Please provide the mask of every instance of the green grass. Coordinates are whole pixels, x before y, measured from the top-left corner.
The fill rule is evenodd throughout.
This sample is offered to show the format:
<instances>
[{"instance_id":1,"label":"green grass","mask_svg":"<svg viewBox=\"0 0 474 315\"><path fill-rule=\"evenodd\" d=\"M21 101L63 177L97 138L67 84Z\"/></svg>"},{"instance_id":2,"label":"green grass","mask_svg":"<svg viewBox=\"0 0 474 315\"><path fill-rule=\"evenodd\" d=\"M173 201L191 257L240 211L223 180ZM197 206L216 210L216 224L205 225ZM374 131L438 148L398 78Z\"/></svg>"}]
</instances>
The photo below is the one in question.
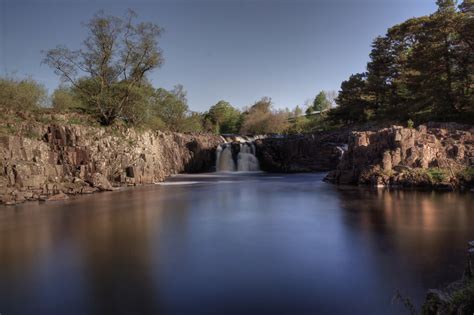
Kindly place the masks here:
<instances>
[{"instance_id":1,"label":"green grass","mask_svg":"<svg viewBox=\"0 0 474 315\"><path fill-rule=\"evenodd\" d=\"M470 167L467 167L459 173L459 177L460 179L465 181L468 182L474 181L474 167L472 166L468 166Z\"/></svg>"},{"instance_id":2,"label":"green grass","mask_svg":"<svg viewBox=\"0 0 474 315\"><path fill-rule=\"evenodd\" d=\"M430 178L433 183L440 183L447 179L448 176L445 170L438 168L430 168L426 170L426 172Z\"/></svg>"}]
</instances>

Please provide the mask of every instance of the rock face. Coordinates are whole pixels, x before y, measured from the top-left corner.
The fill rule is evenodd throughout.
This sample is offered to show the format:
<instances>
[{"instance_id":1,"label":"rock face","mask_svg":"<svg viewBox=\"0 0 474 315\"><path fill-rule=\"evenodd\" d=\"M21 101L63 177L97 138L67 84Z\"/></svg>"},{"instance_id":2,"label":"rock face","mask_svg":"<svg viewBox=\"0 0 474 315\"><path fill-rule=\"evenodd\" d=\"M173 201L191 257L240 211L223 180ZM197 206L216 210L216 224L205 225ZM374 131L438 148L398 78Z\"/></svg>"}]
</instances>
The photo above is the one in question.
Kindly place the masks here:
<instances>
[{"instance_id":1,"label":"rock face","mask_svg":"<svg viewBox=\"0 0 474 315\"><path fill-rule=\"evenodd\" d=\"M474 164L474 127L453 124L436 125L432 124L427 126L421 125L416 129L412 129L394 126L376 131L353 132L348 141L348 148L336 170L329 173L327 177L328 181L340 184L358 184L416 186L431 186L435 184L441 186L449 186L456 185L457 174Z\"/></svg>"},{"instance_id":2,"label":"rock face","mask_svg":"<svg viewBox=\"0 0 474 315\"><path fill-rule=\"evenodd\" d=\"M347 138L347 133L331 133L300 136L290 136L283 138L268 138L256 140L256 153L262 170L272 172L303 172L326 171L333 170L337 167L343 152L344 143Z\"/></svg>"},{"instance_id":3,"label":"rock face","mask_svg":"<svg viewBox=\"0 0 474 315\"><path fill-rule=\"evenodd\" d=\"M91 193L96 191L112 190L113 186L146 184L161 181L170 175L182 172L193 172L206 171L214 165L216 146L223 141L220 137L211 135L194 135L146 131L141 133L130 129L112 132L108 129L74 125L69 127L54 125L36 127L34 134L41 136L41 140L15 136L0 136L0 203L12 204L28 200L46 200L52 196L64 194L74 194Z\"/></svg>"}]
</instances>

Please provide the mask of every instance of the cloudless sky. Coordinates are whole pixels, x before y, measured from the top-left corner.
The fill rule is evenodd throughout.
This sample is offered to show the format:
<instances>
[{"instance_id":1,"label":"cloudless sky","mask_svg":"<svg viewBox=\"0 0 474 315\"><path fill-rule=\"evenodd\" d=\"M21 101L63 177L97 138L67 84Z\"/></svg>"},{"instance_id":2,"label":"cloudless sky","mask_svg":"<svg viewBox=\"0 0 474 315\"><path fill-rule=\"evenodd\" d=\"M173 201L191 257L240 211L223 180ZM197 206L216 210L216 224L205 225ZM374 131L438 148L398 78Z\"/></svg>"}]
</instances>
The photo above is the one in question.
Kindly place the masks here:
<instances>
[{"instance_id":1,"label":"cloudless sky","mask_svg":"<svg viewBox=\"0 0 474 315\"><path fill-rule=\"evenodd\" d=\"M338 90L342 81L348 78L350 74L364 71L373 38L386 32L387 28L408 18L428 14L436 10L435 0L219 0L177 0L173 1L147 0L0 0L0 75L13 74L19 78L29 76L43 83L51 93L59 84L59 79L48 66L40 64L43 57L42 51L63 44L77 49L86 35L86 30L81 24L89 19L97 11L103 9L107 14L122 15L128 7L137 12L139 20L155 22L166 30L159 41L165 57L164 65L149 75L154 85L170 89L176 84L183 84L187 92L191 110L204 111L222 98L240 108L250 105L262 96L270 96L277 108L292 107L302 104L321 90Z\"/></svg>"}]
</instances>

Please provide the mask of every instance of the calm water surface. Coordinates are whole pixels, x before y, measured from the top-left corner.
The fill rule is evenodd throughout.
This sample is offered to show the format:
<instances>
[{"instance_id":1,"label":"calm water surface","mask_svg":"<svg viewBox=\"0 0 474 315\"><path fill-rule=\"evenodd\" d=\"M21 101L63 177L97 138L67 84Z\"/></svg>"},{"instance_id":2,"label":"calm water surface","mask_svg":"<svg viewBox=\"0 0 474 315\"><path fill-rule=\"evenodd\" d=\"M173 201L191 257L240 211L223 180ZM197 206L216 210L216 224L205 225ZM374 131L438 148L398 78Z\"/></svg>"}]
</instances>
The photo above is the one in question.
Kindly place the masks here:
<instances>
[{"instance_id":1,"label":"calm water surface","mask_svg":"<svg viewBox=\"0 0 474 315\"><path fill-rule=\"evenodd\" d=\"M397 290L419 305L427 290L459 278L465 263L466 242L474 237L474 198L471 194L388 191L353 188L340 188L321 182L323 174L303 175L208 175L172 177L168 183L87 196L62 202L28 203L12 207L0 206L0 311L2 315L27 314L405 314L403 307L390 301Z\"/></svg>"}]
</instances>

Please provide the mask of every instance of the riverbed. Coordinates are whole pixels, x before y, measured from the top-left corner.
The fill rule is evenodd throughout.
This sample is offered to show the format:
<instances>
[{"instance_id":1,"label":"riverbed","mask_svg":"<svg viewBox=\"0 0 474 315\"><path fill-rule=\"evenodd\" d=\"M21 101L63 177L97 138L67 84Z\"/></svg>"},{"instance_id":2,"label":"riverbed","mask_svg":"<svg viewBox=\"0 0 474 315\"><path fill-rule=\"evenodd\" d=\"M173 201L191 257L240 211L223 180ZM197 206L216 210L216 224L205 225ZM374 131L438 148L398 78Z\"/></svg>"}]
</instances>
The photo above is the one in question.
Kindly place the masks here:
<instances>
[{"instance_id":1,"label":"riverbed","mask_svg":"<svg viewBox=\"0 0 474 315\"><path fill-rule=\"evenodd\" d=\"M428 288L436 288L459 278L464 268L467 241L474 239L474 198L473 193L404 191L351 187L338 187L322 182L323 174L297 174L289 175L258 173L218 174L175 175L165 183L79 197L64 201L41 203L34 202L13 206L0 206L0 314L345 314L406 314L404 307L391 301L397 292L412 300L417 307L421 304Z\"/></svg>"}]
</instances>

